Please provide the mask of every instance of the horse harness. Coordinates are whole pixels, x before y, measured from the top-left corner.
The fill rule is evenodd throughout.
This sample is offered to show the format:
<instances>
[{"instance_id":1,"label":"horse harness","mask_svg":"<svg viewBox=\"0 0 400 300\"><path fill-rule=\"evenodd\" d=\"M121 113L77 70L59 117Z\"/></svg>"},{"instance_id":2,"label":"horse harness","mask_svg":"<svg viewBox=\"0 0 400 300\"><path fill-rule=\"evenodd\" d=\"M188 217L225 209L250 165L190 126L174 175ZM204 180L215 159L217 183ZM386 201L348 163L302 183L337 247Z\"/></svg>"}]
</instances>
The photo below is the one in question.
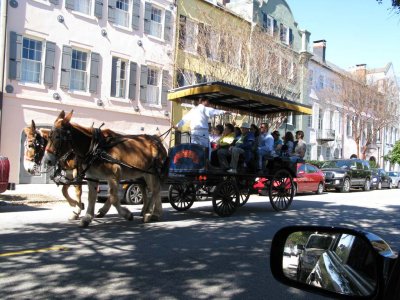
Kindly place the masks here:
<instances>
[{"instance_id":1,"label":"horse harness","mask_svg":"<svg viewBox=\"0 0 400 300\"><path fill-rule=\"evenodd\" d=\"M112 137L105 137L102 132L101 127L105 124L103 124L98 128L93 128L92 132L92 136L91 143L89 149L85 155L81 158L73 149L73 148L57 160L61 160L72 153L75 153L75 156L78 160L78 166L85 165L85 168L80 171L75 181L81 183L82 180L94 181L98 182L99 181L85 177L87 170L97 161L101 161L120 165L132 169L140 171L144 173L151 174L160 174L161 167L156 167L154 162L148 170L144 170L140 168L126 163L111 156L106 150L126 141L128 138L123 138L115 139ZM52 128L52 132L59 130L62 141L72 143L71 132L69 129L58 129ZM70 180L68 183L69 184L73 183ZM57 148L56 151L57 155Z\"/></svg>"}]
</instances>

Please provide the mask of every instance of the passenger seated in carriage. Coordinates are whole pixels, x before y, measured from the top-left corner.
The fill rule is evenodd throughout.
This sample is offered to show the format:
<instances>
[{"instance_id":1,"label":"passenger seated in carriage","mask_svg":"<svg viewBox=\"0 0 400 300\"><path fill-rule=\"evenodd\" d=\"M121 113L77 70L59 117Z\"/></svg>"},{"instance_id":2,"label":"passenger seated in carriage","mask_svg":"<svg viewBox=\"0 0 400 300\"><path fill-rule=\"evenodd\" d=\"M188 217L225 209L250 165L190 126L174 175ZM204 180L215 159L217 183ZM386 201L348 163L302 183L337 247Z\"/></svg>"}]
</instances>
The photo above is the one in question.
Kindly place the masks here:
<instances>
[{"instance_id":1,"label":"passenger seated in carriage","mask_svg":"<svg viewBox=\"0 0 400 300\"><path fill-rule=\"evenodd\" d=\"M246 166L249 165L253 157L253 151L255 142L255 138L254 133L250 129L250 125L244 121L241 126L242 133L240 137L236 142L235 145L230 147L230 152L231 158L230 165L230 169L227 170L227 172L232 173L236 173L237 171L239 160L240 155L243 155ZM227 157L219 157L220 164L222 160L227 164Z\"/></svg>"},{"instance_id":2,"label":"passenger seated in carriage","mask_svg":"<svg viewBox=\"0 0 400 300\"><path fill-rule=\"evenodd\" d=\"M227 169L229 168L228 163L223 161L221 162L219 158L220 156L229 155L229 149L232 145L234 141L235 137L234 131L234 127L232 124L228 123L224 125L224 131L222 135L222 136L217 143L216 149L214 149L211 153L211 161L212 165L216 166L218 165L222 168Z\"/></svg>"},{"instance_id":3,"label":"passenger seated in carriage","mask_svg":"<svg viewBox=\"0 0 400 300\"><path fill-rule=\"evenodd\" d=\"M272 135L268 132L269 130L269 125L266 123L261 123L260 128L260 134L259 138L257 151L258 159L258 169L259 171L263 169L263 162L265 157L276 157L277 155L274 149L274 139Z\"/></svg>"},{"instance_id":4,"label":"passenger seated in carriage","mask_svg":"<svg viewBox=\"0 0 400 300\"><path fill-rule=\"evenodd\" d=\"M272 132L272 135L274 139L274 149L277 155L279 155L281 154L281 150L283 145L283 141L280 139L280 135L279 131L276 130Z\"/></svg>"},{"instance_id":5,"label":"passenger seated in carriage","mask_svg":"<svg viewBox=\"0 0 400 300\"><path fill-rule=\"evenodd\" d=\"M210 135L210 139L211 149L216 149L217 147L217 143L222 136L224 128L223 125L219 124L212 128L212 131Z\"/></svg>"}]
</instances>

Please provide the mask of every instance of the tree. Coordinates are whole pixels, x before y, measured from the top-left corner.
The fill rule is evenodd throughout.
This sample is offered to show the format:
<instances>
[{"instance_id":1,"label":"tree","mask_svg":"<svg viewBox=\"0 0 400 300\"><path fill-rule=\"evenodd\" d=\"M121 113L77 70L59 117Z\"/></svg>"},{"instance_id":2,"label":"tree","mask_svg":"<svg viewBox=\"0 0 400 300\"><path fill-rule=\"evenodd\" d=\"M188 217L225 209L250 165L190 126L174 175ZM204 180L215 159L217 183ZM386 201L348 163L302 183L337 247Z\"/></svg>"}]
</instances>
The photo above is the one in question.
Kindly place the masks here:
<instances>
[{"instance_id":1,"label":"tree","mask_svg":"<svg viewBox=\"0 0 400 300\"><path fill-rule=\"evenodd\" d=\"M400 12L400 0L392 0L392 8L395 13L399 14ZM380 4L382 4L383 0L378 0L376 1Z\"/></svg>"},{"instance_id":2,"label":"tree","mask_svg":"<svg viewBox=\"0 0 400 300\"><path fill-rule=\"evenodd\" d=\"M397 141L394 146L391 152L388 154L384 156L384 159L390 162L391 165L400 164L400 141Z\"/></svg>"},{"instance_id":3,"label":"tree","mask_svg":"<svg viewBox=\"0 0 400 300\"><path fill-rule=\"evenodd\" d=\"M366 72L355 72L338 74L336 79L323 89L317 93L321 103L325 108L338 110L346 119L351 125L351 135L357 146L357 156L365 159L367 150L371 144L375 143L380 134L386 127L394 125L398 119L398 108L396 102L397 89L395 83L389 80L380 80L375 82L371 80L367 82Z\"/></svg>"},{"instance_id":4,"label":"tree","mask_svg":"<svg viewBox=\"0 0 400 300\"><path fill-rule=\"evenodd\" d=\"M283 45L280 41L280 35L274 32L270 34L260 27L240 18L233 20L231 14L223 15L220 10L216 12L203 9L201 22L181 16L179 30L179 52L176 65L178 86L193 84L208 81L223 81L249 89L273 95L285 99L298 100L300 93L298 78L300 60L299 55L288 45ZM267 116L272 130L279 128L287 116L286 112ZM258 116L250 116L254 122L264 122L265 118ZM197 7L200 12L201 7Z\"/></svg>"}]
</instances>

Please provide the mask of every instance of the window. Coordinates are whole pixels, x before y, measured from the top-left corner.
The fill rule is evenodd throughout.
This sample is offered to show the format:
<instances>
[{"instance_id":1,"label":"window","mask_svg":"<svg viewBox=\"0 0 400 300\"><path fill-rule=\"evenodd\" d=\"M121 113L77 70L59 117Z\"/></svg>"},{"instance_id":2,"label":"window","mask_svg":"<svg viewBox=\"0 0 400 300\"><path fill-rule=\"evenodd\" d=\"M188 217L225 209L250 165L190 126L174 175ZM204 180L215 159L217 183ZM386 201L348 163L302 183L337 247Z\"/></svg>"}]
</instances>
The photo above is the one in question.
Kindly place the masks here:
<instances>
[{"instance_id":1,"label":"window","mask_svg":"<svg viewBox=\"0 0 400 300\"><path fill-rule=\"evenodd\" d=\"M313 120L312 115L309 115L307 118L307 126L310 128L314 127L313 126Z\"/></svg>"},{"instance_id":2,"label":"window","mask_svg":"<svg viewBox=\"0 0 400 300\"><path fill-rule=\"evenodd\" d=\"M305 159L307 160L311 160L311 158L312 146L308 144L306 146L306 150Z\"/></svg>"},{"instance_id":3,"label":"window","mask_svg":"<svg viewBox=\"0 0 400 300\"><path fill-rule=\"evenodd\" d=\"M293 123L293 112L289 112L287 118L287 124L288 124L292 125Z\"/></svg>"},{"instance_id":4,"label":"window","mask_svg":"<svg viewBox=\"0 0 400 300\"><path fill-rule=\"evenodd\" d=\"M282 24L280 24L280 39L282 43L289 45L290 41L289 40L290 35L289 32L289 28L286 26Z\"/></svg>"},{"instance_id":5,"label":"window","mask_svg":"<svg viewBox=\"0 0 400 300\"><path fill-rule=\"evenodd\" d=\"M147 103L152 104L158 105L159 103L159 70L155 68L148 67L147 80Z\"/></svg>"},{"instance_id":6,"label":"window","mask_svg":"<svg viewBox=\"0 0 400 300\"><path fill-rule=\"evenodd\" d=\"M91 4L91 0L74 0L73 3L73 7L72 9L76 11L80 12L84 14L90 14Z\"/></svg>"},{"instance_id":7,"label":"window","mask_svg":"<svg viewBox=\"0 0 400 300\"><path fill-rule=\"evenodd\" d=\"M263 21L262 25L264 29L265 29L268 34L272 36L274 31L274 19L270 16L264 13L262 13L263 15Z\"/></svg>"},{"instance_id":8,"label":"window","mask_svg":"<svg viewBox=\"0 0 400 300\"><path fill-rule=\"evenodd\" d=\"M349 116L347 117L346 130L347 136L350 136L348 137L352 136L352 122L350 117Z\"/></svg>"},{"instance_id":9,"label":"window","mask_svg":"<svg viewBox=\"0 0 400 300\"><path fill-rule=\"evenodd\" d=\"M129 21L129 10L130 12L129 5L129 0L118 0L116 1L115 14L115 23L119 25L124 27L128 27Z\"/></svg>"},{"instance_id":10,"label":"window","mask_svg":"<svg viewBox=\"0 0 400 300\"><path fill-rule=\"evenodd\" d=\"M319 109L318 120L318 130L322 130L323 128L323 114L324 114L322 109Z\"/></svg>"},{"instance_id":11,"label":"window","mask_svg":"<svg viewBox=\"0 0 400 300\"><path fill-rule=\"evenodd\" d=\"M121 98L125 98L126 96L126 88L127 68L128 62L123 60L119 58L113 57L112 64L112 77L111 92L111 96Z\"/></svg>"},{"instance_id":12,"label":"window","mask_svg":"<svg viewBox=\"0 0 400 300\"><path fill-rule=\"evenodd\" d=\"M73 49L72 52L71 69L70 90L86 91L87 69L87 54L88 53Z\"/></svg>"},{"instance_id":13,"label":"window","mask_svg":"<svg viewBox=\"0 0 400 300\"><path fill-rule=\"evenodd\" d=\"M330 160L332 156L331 153L331 148L326 148L326 155L325 159L328 160Z\"/></svg>"},{"instance_id":14,"label":"window","mask_svg":"<svg viewBox=\"0 0 400 300\"><path fill-rule=\"evenodd\" d=\"M321 74L318 78L318 81L317 90L321 90L324 89L324 78Z\"/></svg>"},{"instance_id":15,"label":"window","mask_svg":"<svg viewBox=\"0 0 400 300\"><path fill-rule=\"evenodd\" d=\"M196 23L181 15L180 18L180 25L179 36L180 48L186 51L190 52L195 53L197 49L197 32L198 28Z\"/></svg>"},{"instance_id":16,"label":"window","mask_svg":"<svg viewBox=\"0 0 400 300\"><path fill-rule=\"evenodd\" d=\"M162 25L161 21L162 17L162 13L161 9L159 9L153 6L151 10L151 16L150 31L150 35L157 36L155 37L161 38L162 30Z\"/></svg>"},{"instance_id":17,"label":"window","mask_svg":"<svg viewBox=\"0 0 400 300\"><path fill-rule=\"evenodd\" d=\"M21 66L22 70L21 71L21 80L25 82L29 82L40 83L41 81L41 71L42 49L42 42L28 38L23 38L22 53Z\"/></svg>"}]
</instances>

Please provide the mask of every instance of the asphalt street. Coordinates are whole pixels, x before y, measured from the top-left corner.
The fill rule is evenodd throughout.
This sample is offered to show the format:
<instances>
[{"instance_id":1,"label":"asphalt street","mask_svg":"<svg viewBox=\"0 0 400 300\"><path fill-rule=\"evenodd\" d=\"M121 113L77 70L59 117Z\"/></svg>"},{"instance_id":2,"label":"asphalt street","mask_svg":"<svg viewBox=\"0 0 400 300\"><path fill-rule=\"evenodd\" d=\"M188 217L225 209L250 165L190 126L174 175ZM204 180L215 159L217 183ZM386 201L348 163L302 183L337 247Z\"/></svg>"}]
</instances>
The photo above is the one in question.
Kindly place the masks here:
<instances>
[{"instance_id":1,"label":"asphalt street","mask_svg":"<svg viewBox=\"0 0 400 300\"><path fill-rule=\"evenodd\" d=\"M0 197L4 204L0 206L0 295L1 299L226 299L326 299L281 284L272 277L269 266L270 245L274 233L282 227L290 225L328 225L367 229L379 235L389 242L394 249L400 249L399 227L400 189L365 192L314 194L297 196L289 210L275 213L266 197L252 196L247 204L230 217L222 218L215 215L210 201L196 202L192 208L184 212L178 212L172 209L168 203L164 203L164 217L162 222L143 224L139 216L140 206L127 206L136 216L132 222L121 219L113 208L104 219L97 219L86 229L78 228L78 221L67 221L71 208L63 201L35 203L34 199L24 199L32 203L13 203Z\"/></svg>"}]
</instances>

